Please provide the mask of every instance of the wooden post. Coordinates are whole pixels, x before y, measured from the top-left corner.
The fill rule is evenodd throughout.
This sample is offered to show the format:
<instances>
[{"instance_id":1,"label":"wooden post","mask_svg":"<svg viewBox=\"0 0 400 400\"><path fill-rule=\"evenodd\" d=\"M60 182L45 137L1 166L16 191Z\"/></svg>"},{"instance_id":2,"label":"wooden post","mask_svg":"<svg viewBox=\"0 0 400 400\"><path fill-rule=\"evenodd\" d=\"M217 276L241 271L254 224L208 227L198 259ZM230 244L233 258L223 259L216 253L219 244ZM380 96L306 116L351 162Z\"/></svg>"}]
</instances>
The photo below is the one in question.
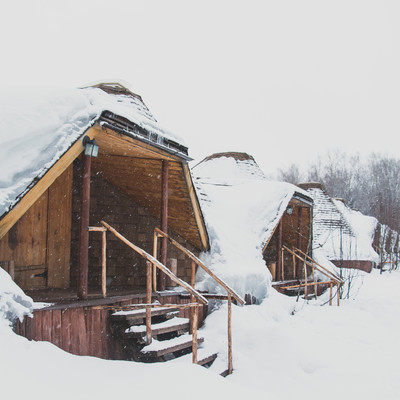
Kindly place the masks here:
<instances>
[{"instance_id":1,"label":"wooden post","mask_svg":"<svg viewBox=\"0 0 400 400\"><path fill-rule=\"evenodd\" d=\"M197 339L198 319L198 306L196 305L195 307L191 307L191 309L194 308L193 313L193 318L192 337L192 360L193 364L197 364L197 350L198 344Z\"/></svg>"},{"instance_id":2,"label":"wooden post","mask_svg":"<svg viewBox=\"0 0 400 400\"><path fill-rule=\"evenodd\" d=\"M193 289L195 285L195 274L196 264L193 260L191 266L191 280L190 285L191 285ZM193 333L194 327L194 313L195 311L192 306L189 311L190 313L190 333ZM193 294L190 297L191 304L195 302L195 298Z\"/></svg>"},{"instance_id":3,"label":"wooden post","mask_svg":"<svg viewBox=\"0 0 400 400\"><path fill-rule=\"evenodd\" d=\"M281 253L281 257L282 273L282 280L285 280L284 264L284 249L282 246Z\"/></svg>"},{"instance_id":4,"label":"wooden post","mask_svg":"<svg viewBox=\"0 0 400 400\"><path fill-rule=\"evenodd\" d=\"M83 162L82 181L81 211L80 222L80 238L79 261L78 286L78 297L83 300L87 299L88 291L88 257L89 237L89 233L88 229L89 225L90 195L90 185L91 163L91 157L83 154L82 157Z\"/></svg>"},{"instance_id":5,"label":"wooden post","mask_svg":"<svg viewBox=\"0 0 400 400\"><path fill-rule=\"evenodd\" d=\"M312 263L312 272L313 280L314 284L316 282L315 279L315 270L314 263ZM316 300L317 298L317 285L314 285L314 294Z\"/></svg>"},{"instance_id":6,"label":"wooden post","mask_svg":"<svg viewBox=\"0 0 400 400\"><path fill-rule=\"evenodd\" d=\"M231 323L232 313L231 308L232 300L231 295L228 291L228 374L232 374L233 369L232 352L232 330Z\"/></svg>"},{"instance_id":7,"label":"wooden post","mask_svg":"<svg viewBox=\"0 0 400 400\"><path fill-rule=\"evenodd\" d=\"M333 285L331 280L330 287L330 294L329 305L332 305L332 287Z\"/></svg>"},{"instance_id":8,"label":"wooden post","mask_svg":"<svg viewBox=\"0 0 400 400\"><path fill-rule=\"evenodd\" d=\"M169 166L168 161L164 160L162 162L162 177L161 200L161 230L166 233L168 233L168 172ZM166 265L167 259L167 238L162 237L161 242L161 249L160 262L164 265ZM165 290L166 286L166 275L160 272L159 274L160 278L160 289L161 291Z\"/></svg>"},{"instance_id":9,"label":"wooden post","mask_svg":"<svg viewBox=\"0 0 400 400\"><path fill-rule=\"evenodd\" d=\"M102 294L105 299L106 296L106 231L102 231Z\"/></svg>"},{"instance_id":10,"label":"wooden post","mask_svg":"<svg viewBox=\"0 0 400 400\"><path fill-rule=\"evenodd\" d=\"M307 287L308 289L307 282L307 266L308 265L304 264L304 269L305 283L306 287L305 285L305 291L304 295L306 300L307 300L308 291Z\"/></svg>"},{"instance_id":11,"label":"wooden post","mask_svg":"<svg viewBox=\"0 0 400 400\"><path fill-rule=\"evenodd\" d=\"M153 241L153 256L156 260L158 258L157 256L158 240L158 236L156 232L154 232ZM154 291L157 291L157 270L156 265L153 265L153 287Z\"/></svg>"},{"instance_id":12,"label":"wooden post","mask_svg":"<svg viewBox=\"0 0 400 400\"><path fill-rule=\"evenodd\" d=\"M296 279L296 257L294 252L292 256L293 262L293 279Z\"/></svg>"},{"instance_id":13,"label":"wooden post","mask_svg":"<svg viewBox=\"0 0 400 400\"><path fill-rule=\"evenodd\" d=\"M147 270L146 279L147 283L146 288L146 303L151 305L152 301L152 272L153 268L152 264L148 261L146 262ZM147 344L150 344L152 341L151 315L151 306L146 306L146 332Z\"/></svg>"},{"instance_id":14,"label":"wooden post","mask_svg":"<svg viewBox=\"0 0 400 400\"><path fill-rule=\"evenodd\" d=\"M340 306L340 286L337 282L337 306Z\"/></svg>"},{"instance_id":15,"label":"wooden post","mask_svg":"<svg viewBox=\"0 0 400 400\"><path fill-rule=\"evenodd\" d=\"M282 275L282 219L279 223L278 231L277 250L277 270L278 274L277 280L283 280Z\"/></svg>"},{"instance_id":16,"label":"wooden post","mask_svg":"<svg viewBox=\"0 0 400 400\"><path fill-rule=\"evenodd\" d=\"M301 236L302 218L302 212L303 208L302 207L298 207L298 213L297 236L297 247L300 251L301 249L302 242L301 240ZM300 260L297 260L297 262L299 266L298 270L300 270L300 265L301 267ZM296 276L293 277L296 279ZM301 277L301 272L300 275Z\"/></svg>"}]
</instances>

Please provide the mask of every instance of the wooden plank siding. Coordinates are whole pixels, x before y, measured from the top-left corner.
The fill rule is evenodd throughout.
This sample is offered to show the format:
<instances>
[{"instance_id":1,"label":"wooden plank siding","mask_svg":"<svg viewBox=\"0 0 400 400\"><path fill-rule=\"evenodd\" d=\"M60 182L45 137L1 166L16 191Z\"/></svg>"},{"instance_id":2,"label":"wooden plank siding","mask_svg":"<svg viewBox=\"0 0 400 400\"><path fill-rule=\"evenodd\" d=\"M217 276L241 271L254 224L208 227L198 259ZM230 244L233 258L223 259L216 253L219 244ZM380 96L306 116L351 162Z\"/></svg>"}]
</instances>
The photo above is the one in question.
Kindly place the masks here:
<instances>
[{"instance_id":1,"label":"wooden plank siding","mask_svg":"<svg viewBox=\"0 0 400 400\"><path fill-rule=\"evenodd\" d=\"M34 311L33 318L26 317L22 323L17 321L14 328L16 333L30 340L51 342L62 349L75 355L90 356L106 359L124 360L128 358L121 344L113 333L109 320L112 310L92 308L97 302L92 300L87 302L78 302L65 305L57 305ZM184 304L190 302L190 298L182 297L178 294L167 294L169 295L154 296L153 301L157 300L162 304ZM123 306L143 303L143 295L136 295L124 300L113 302L109 300L114 306ZM199 326L207 315L207 306L201 306L199 310ZM180 309L180 317L189 317L189 309ZM102 299L97 303L105 305L106 299Z\"/></svg>"},{"instance_id":2,"label":"wooden plank siding","mask_svg":"<svg viewBox=\"0 0 400 400\"><path fill-rule=\"evenodd\" d=\"M44 288L48 287L55 288L68 288L69 282L71 227L72 185L72 163L56 180L50 188L44 192L22 217L7 233L0 241L0 260L13 260L15 267L15 282L25 290Z\"/></svg>"}]
</instances>

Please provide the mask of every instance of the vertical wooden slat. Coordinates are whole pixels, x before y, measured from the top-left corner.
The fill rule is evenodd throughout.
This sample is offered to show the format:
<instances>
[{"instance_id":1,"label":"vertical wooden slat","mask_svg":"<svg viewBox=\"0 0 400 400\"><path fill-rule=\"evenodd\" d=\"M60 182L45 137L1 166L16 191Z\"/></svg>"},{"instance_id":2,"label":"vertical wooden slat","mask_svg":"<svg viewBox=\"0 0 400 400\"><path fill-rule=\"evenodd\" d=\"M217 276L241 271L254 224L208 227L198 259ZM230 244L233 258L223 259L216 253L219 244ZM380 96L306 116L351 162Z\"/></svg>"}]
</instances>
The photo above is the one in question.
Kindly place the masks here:
<instances>
[{"instance_id":1,"label":"vertical wooden slat","mask_svg":"<svg viewBox=\"0 0 400 400\"><path fill-rule=\"evenodd\" d=\"M194 327L194 315L195 311L193 307L190 307L189 312L190 328L189 332L192 333L193 333ZM192 262L191 267L191 279L190 283L193 288L194 288L195 284L195 278L196 264L193 260ZM190 302L193 303L195 302L195 298L194 295L191 294L190 298Z\"/></svg>"},{"instance_id":2,"label":"vertical wooden slat","mask_svg":"<svg viewBox=\"0 0 400 400\"><path fill-rule=\"evenodd\" d=\"M80 236L79 259L78 289L78 295L80 299L87 299L88 291L88 257L89 235L88 227L89 227L90 194L90 184L91 162L91 157L83 155L82 190L80 225Z\"/></svg>"},{"instance_id":3,"label":"vertical wooden slat","mask_svg":"<svg viewBox=\"0 0 400 400\"><path fill-rule=\"evenodd\" d=\"M52 330L53 328L52 337L52 343L59 347L63 346L62 345L61 324L62 324L61 315L61 310L53 310L52 313Z\"/></svg>"},{"instance_id":4,"label":"vertical wooden slat","mask_svg":"<svg viewBox=\"0 0 400 400\"><path fill-rule=\"evenodd\" d=\"M49 188L48 210L47 223L47 245L46 262L48 270L48 279L47 286L53 288L68 288L70 281L70 254L71 232L72 191L73 167L71 163L71 166L65 170Z\"/></svg>"},{"instance_id":5,"label":"vertical wooden slat","mask_svg":"<svg viewBox=\"0 0 400 400\"><path fill-rule=\"evenodd\" d=\"M307 286L307 265L308 264L304 263L304 273L305 283ZM304 294L306 299L307 299L308 292L308 288L309 287L305 286L305 290Z\"/></svg>"},{"instance_id":6,"label":"vertical wooden slat","mask_svg":"<svg viewBox=\"0 0 400 400\"><path fill-rule=\"evenodd\" d=\"M61 325L61 329L62 349L68 352L71 352L71 322L70 313L68 309L62 310L61 317L62 322Z\"/></svg>"},{"instance_id":7,"label":"vertical wooden slat","mask_svg":"<svg viewBox=\"0 0 400 400\"><path fill-rule=\"evenodd\" d=\"M43 310L42 313L42 319L41 324L42 332L42 336L41 340L46 341L52 342L52 314L52 310Z\"/></svg>"},{"instance_id":8,"label":"vertical wooden slat","mask_svg":"<svg viewBox=\"0 0 400 400\"><path fill-rule=\"evenodd\" d=\"M332 287L333 285L331 280L330 287L330 294L329 305L332 305Z\"/></svg>"}]
</instances>

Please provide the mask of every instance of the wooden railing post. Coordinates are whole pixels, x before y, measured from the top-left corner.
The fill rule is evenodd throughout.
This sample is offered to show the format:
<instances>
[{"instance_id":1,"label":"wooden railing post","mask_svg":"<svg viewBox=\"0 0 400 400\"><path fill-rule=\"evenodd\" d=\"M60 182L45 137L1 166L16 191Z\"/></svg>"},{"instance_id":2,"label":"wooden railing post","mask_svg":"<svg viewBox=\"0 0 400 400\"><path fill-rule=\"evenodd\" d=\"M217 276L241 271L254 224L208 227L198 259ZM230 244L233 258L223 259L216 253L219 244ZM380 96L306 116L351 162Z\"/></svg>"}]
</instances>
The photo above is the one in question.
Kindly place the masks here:
<instances>
[{"instance_id":1,"label":"wooden railing post","mask_svg":"<svg viewBox=\"0 0 400 400\"><path fill-rule=\"evenodd\" d=\"M329 305L332 305L332 292L333 284L331 280L330 287L330 294Z\"/></svg>"},{"instance_id":2,"label":"wooden railing post","mask_svg":"<svg viewBox=\"0 0 400 400\"><path fill-rule=\"evenodd\" d=\"M281 270L282 280L285 280L284 267L284 249L282 246L281 253L281 268L282 268Z\"/></svg>"},{"instance_id":3,"label":"wooden railing post","mask_svg":"<svg viewBox=\"0 0 400 400\"><path fill-rule=\"evenodd\" d=\"M157 259L158 235L156 231L154 232L153 241L153 256L156 260ZM153 277L153 287L154 291L157 291L157 269L155 265L153 265L153 269L152 273Z\"/></svg>"},{"instance_id":4,"label":"wooden railing post","mask_svg":"<svg viewBox=\"0 0 400 400\"><path fill-rule=\"evenodd\" d=\"M313 280L314 284L316 282L315 279L315 267L313 262L312 264L312 272ZM317 298L317 285L314 285L314 294L316 300Z\"/></svg>"},{"instance_id":5,"label":"wooden railing post","mask_svg":"<svg viewBox=\"0 0 400 400\"><path fill-rule=\"evenodd\" d=\"M193 260L191 266L191 282L190 284L194 289L195 285L195 276L196 264ZM194 313L195 311L192 306L189 311L190 315L190 324L189 333L193 333L194 327ZM195 300L195 297L192 295L189 297L191 298L190 301L192 304Z\"/></svg>"},{"instance_id":6,"label":"wooden railing post","mask_svg":"<svg viewBox=\"0 0 400 400\"><path fill-rule=\"evenodd\" d=\"M232 352L232 330L231 321L232 313L231 308L232 300L231 295L228 291L228 374L232 374L233 369Z\"/></svg>"},{"instance_id":7,"label":"wooden railing post","mask_svg":"<svg viewBox=\"0 0 400 400\"><path fill-rule=\"evenodd\" d=\"M197 350L198 344L197 339L198 319L198 305L195 306L190 308L192 309L194 308L193 312L192 327L192 360L193 364L197 364Z\"/></svg>"},{"instance_id":8,"label":"wooden railing post","mask_svg":"<svg viewBox=\"0 0 400 400\"><path fill-rule=\"evenodd\" d=\"M336 286L337 284L337 306L340 306L340 286L337 282Z\"/></svg>"},{"instance_id":9,"label":"wooden railing post","mask_svg":"<svg viewBox=\"0 0 400 400\"><path fill-rule=\"evenodd\" d=\"M152 271L153 267L151 262L147 261L146 264L147 268L147 272L146 276L147 280L146 295L146 302L147 304L151 304L152 300ZM147 344L150 344L152 340L151 323L151 306L146 306L146 332Z\"/></svg>"},{"instance_id":10,"label":"wooden railing post","mask_svg":"<svg viewBox=\"0 0 400 400\"><path fill-rule=\"evenodd\" d=\"M306 300L307 298L308 292L307 288L308 290L307 283L307 264L304 264L304 269L305 283L306 287L305 285L305 293L304 293Z\"/></svg>"}]
</instances>

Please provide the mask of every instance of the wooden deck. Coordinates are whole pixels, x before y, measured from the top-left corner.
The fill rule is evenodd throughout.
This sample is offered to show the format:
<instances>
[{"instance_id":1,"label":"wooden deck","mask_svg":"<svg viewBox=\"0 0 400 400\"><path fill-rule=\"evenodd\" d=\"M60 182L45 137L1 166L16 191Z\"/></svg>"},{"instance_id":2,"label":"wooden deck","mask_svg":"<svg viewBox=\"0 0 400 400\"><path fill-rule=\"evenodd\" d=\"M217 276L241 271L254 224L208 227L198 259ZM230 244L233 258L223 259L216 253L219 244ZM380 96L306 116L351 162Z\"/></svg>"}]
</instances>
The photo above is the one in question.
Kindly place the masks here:
<instances>
[{"instance_id":1,"label":"wooden deck","mask_svg":"<svg viewBox=\"0 0 400 400\"><path fill-rule=\"evenodd\" d=\"M110 317L112 306L117 307L145 303L146 293L134 293L123 290L110 291L106 299L95 293L89 295L87 300L78 300L76 294L71 290L48 290L37 290L28 294L37 302L37 306L34 310L32 318L26 317L22 323L18 321L14 327L15 332L31 340L44 341L49 341L64 350L73 354L91 356L107 359L116 359L125 360L129 358L117 336L114 334ZM175 291L153 292L152 301L157 301L163 304L185 304L191 300ZM207 306L199 309L199 320L203 321L207 313ZM180 309L180 316L189 318L189 309ZM44 306L38 302L52 303Z\"/></svg>"}]
</instances>

